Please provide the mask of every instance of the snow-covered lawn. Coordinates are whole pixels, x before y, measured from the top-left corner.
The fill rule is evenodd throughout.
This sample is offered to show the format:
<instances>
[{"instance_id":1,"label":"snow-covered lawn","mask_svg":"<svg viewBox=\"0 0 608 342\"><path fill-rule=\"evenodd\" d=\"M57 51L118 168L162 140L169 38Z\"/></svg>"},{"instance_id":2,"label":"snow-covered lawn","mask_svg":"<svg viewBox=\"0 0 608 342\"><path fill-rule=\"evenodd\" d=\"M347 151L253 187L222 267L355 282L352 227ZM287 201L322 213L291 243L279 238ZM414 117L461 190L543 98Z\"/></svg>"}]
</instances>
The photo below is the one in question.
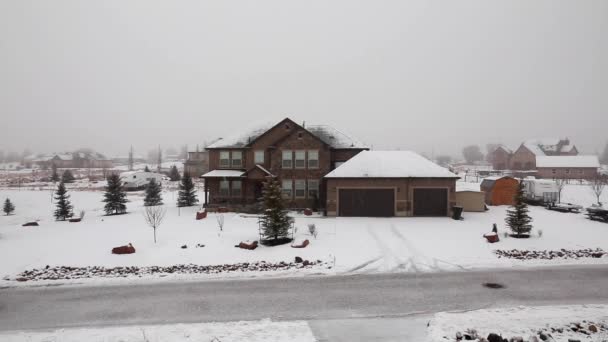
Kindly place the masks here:
<instances>
[{"instance_id":1,"label":"snow-covered lawn","mask_svg":"<svg viewBox=\"0 0 608 342\"><path fill-rule=\"evenodd\" d=\"M474 329L480 337L486 337L491 333L497 334L508 339L518 336L522 337L525 341L532 341L531 336L535 336L540 342L539 333L549 334L554 338L548 340L558 342L572 339L584 341L604 341L608 339L608 305L571 305L564 306L517 307L509 308L486 309L464 312L448 313L444 312L435 314L429 325L429 340L433 342L456 341L456 335L459 331L463 335L467 329ZM572 326L577 330L583 330L587 333L573 331ZM592 324L596 329L588 330Z\"/></svg>"},{"instance_id":2,"label":"snow-covered lawn","mask_svg":"<svg viewBox=\"0 0 608 342\"><path fill-rule=\"evenodd\" d=\"M303 321L283 322L275 322L268 320L257 321L213 323L137 326L68 329L61 329L52 331L20 332L10 332L0 333L0 340L16 342L46 342L50 341L77 342L87 341L92 342L120 341L125 342L134 342L147 341L151 342L172 341L199 341L222 342L238 341L263 342L281 342L285 341L308 342L316 341L307 322Z\"/></svg>"},{"instance_id":3,"label":"snow-covered lawn","mask_svg":"<svg viewBox=\"0 0 608 342\"><path fill-rule=\"evenodd\" d=\"M292 262L297 255L310 261L319 260L326 262L325 266L301 270L281 271L280 275L322 273L329 274L351 272L407 272L457 270L488 267L537 266L541 264L590 263L608 263L608 258L595 259L541 260L522 261L495 257L494 249L567 249L602 248L608 251L608 224L587 220L583 214L566 214L546 210L540 207L530 207L534 226L533 236L529 239L503 238L505 207L492 207L486 213L464 213L465 221L455 221L448 218L333 218L296 216L296 241L308 239L312 242L306 249L296 249L286 245L274 247L260 247L253 251L238 249L233 246L242 241L259 240L257 218L251 215L225 214L224 230L220 233L214 213L199 222L195 220L196 207L178 209L174 206L176 193L167 190L163 195L167 210L166 218L158 230L158 243L154 244L152 229L145 224L142 212L143 193L129 193L128 215L103 217L102 191L70 191L75 209L87 211L82 223L55 222L52 216L54 205L50 202L50 191L12 190L0 190L0 202L9 196L17 208L14 216L0 216L0 277L13 278L24 270L49 266L167 266L181 264L211 265L261 261L274 262ZM587 205L595 201L587 186L569 185L564 191L564 197L572 202ZM498 224L501 242L489 245L481 236L491 230L493 222ZM138 252L131 255L111 255L111 247L132 243ZM275 272L233 272L214 276L244 276L279 275ZM317 238L310 236L306 226L314 222L318 231ZM24 222L39 220L40 227L20 227ZM196 248L196 244L204 244L205 248ZM15 285L13 280L3 282ZM537 236L542 229L542 237Z\"/></svg>"}]
</instances>

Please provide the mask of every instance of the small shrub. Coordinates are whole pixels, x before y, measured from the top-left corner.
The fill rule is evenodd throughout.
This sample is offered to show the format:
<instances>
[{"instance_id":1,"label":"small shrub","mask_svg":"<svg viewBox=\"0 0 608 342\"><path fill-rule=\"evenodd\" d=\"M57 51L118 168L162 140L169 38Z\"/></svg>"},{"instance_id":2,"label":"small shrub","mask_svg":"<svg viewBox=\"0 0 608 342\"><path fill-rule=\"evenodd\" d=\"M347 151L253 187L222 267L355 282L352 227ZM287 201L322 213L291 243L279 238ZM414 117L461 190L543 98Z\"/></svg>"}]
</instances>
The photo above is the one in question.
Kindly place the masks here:
<instances>
[{"instance_id":1,"label":"small shrub","mask_svg":"<svg viewBox=\"0 0 608 342\"><path fill-rule=\"evenodd\" d=\"M308 228L310 235L315 237L316 240L317 234L316 225L314 224L308 224Z\"/></svg>"},{"instance_id":2,"label":"small shrub","mask_svg":"<svg viewBox=\"0 0 608 342\"><path fill-rule=\"evenodd\" d=\"M543 230L539 229L537 233L539 238L541 238L543 235Z\"/></svg>"},{"instance_id":3,"label":"small shrub","mask_svg":"<svg viewBox=\"0 0 608 342\"><path fill-rule=\"evenodd\" d=\"M216 216L217 223L220 230L221 231L223 231L224 221L224 214L222 213L218 213Z\"/></svg>"},{"instance_id":4,"label":"small shrub","mask_svg":"<svg viewBox=\"0 0 608 342\"><path fill-rule=\"evenodd\" d=\"M508 238L509 237L509 233L508 232L504 232L503 234L504 238Z\"/></svg>"}]
</instances>

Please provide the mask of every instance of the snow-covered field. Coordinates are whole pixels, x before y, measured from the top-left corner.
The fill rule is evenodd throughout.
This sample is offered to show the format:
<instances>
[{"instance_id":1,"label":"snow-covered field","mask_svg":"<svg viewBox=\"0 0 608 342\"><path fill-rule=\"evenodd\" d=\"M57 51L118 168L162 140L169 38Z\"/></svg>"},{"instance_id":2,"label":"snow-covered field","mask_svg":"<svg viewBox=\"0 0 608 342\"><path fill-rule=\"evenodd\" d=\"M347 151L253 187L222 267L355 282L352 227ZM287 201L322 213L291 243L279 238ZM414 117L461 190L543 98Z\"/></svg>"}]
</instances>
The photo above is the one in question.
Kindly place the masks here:
<instances>
[{"instance_id":1,"label":"snow-covered field","mask_svg":"<svg viewBox=\"0 0 608 342\"><path fill-rule=\"evenodd\" d=\"M435 314L429 325L429 340L433 342L456 341L456 332L464 333L468 329L474 329L480 337L487 337L491 332L508 339L518 336L522 337L525 341L532 341L532 336L536 336L537 340L543 340L538 337L540 332L552 335L551 341L569 341L570 338L583 341L604 341L608 339L608 305L571 305L566 306L515 307L511 308L484 309L465 312L448 313L444 312ZM584 330L588 333L574 332L571 327L576 327L576 330ZM597 332L590 331L589 328L593 324L596 328Z\"/></svg>"},{"instance_id":2,"label":"snow-covered field","mask_svg":"<svg viewBox=\"0 0 608 342\"><path fill-rule=\"evenodd\" d=\"M62 329L51 331L23 332L10 332L0 333L0 340L15 342L47 342L51 341L74 342L88 341L93 342L119 341L126 342L147 341L151 342L172 341L199 341L222 342L238 341L261 342L281 342L285 341L306 342L316 341L307 322L303 321L283 322L275 322L268 320L257 321L212 323L136 326L92 328Z\"/></svg>"},{"instance_id":3,"label":"snow-covered field","mask_svg":"<svg viewBox=\"0 0 608 342\"><path fill-rule=\"evenodd\" d=\"M296 216L296 241L308 239L312 242L306 249L296 249L286 245L274 247L261 247L252 251L233 248L238 242L259 240L257 218L251 215L225 214L224 231L219 231L215 213L200 221L195 220L196 207L177 209L174 204L176 192L167 190L163 194L167 212L165 220L158 230L158 242L154 244L152 229L145 224L142 212L143 193L129 193L128 215L103 217L102 191L92 190L70 191L72 202L77 210L86 210L86 215L82 223L55 222L52 216L54 208L48 190L0 190L0 202L9 197L17 207L13 216L0 216L0 277L15 279L16 275L25 270L49 266L167 266L181 264L211 265L261 261L274 262L292 262L297 255L308 260L323 260L326 266L307 269L276 272L245 272L223 273L212 277L238 276L299 275L315 273L330 274L356 272L416 272L458 270L478 268L550 265L580 263L608 263L608 258L593 259L539 260L522 261L495 257L494 249L524 249L545 250L596 248L608 249L608 224L587 220L583 214L568 214L549 211L539 207L530 207L534 225L533 236L528 239L503 238L505 230L504 220L506 207L492 207L486 213L464 213L465 221L455 221L448 218L333 218ZM595 201L587 186L569 185L564 191L563 198L587 206ZM491 230L493 222L498 224L501 242L489 245L481 235ZM111 255L111 247L132 243L138 252L131 255ZM310 236L307 226L313 222L319 231L316 238ZM40 227L20 227L24 222L39 220ZM2 280L3 283L16 284L15 280ZM604 193L603 200L608 203L608 194ZM205 248L195 248L200 242Z\"/></svg>"}]
</instances>

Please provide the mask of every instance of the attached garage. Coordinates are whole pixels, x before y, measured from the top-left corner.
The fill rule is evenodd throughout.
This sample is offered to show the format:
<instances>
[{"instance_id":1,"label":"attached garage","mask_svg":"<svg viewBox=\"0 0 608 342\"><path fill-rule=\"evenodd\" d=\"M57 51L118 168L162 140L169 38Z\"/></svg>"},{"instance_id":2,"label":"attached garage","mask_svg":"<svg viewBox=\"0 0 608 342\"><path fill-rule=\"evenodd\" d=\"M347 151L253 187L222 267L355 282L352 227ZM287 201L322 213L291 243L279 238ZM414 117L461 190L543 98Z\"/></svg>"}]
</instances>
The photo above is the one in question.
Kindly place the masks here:
<instances>
[{"instance_id":1,"label":"attached garage","mask_svg":"<svg viewBox=\"0 0 608 342\"><path fill-rule=\"evenodd\" d=\"M394 189L350 189L346 188L338 190L339 212L338 216L380 217L389 217L395 215L395 202Z\"/></svg>"},{"instance_id":2,"label":"attached garage","mask_svg":"<svg viewBox=\"0 0 608 342\"><path fill-rule=\"evenodd\" d=\"M325 176L326 190L326 208L328 216L386 217L395 216L441 216L446 217L451 214L450 208L456 204L454 198L456 175L424 158L412 152L404 151L363 151Z\"/></svg>"}]
</instances>

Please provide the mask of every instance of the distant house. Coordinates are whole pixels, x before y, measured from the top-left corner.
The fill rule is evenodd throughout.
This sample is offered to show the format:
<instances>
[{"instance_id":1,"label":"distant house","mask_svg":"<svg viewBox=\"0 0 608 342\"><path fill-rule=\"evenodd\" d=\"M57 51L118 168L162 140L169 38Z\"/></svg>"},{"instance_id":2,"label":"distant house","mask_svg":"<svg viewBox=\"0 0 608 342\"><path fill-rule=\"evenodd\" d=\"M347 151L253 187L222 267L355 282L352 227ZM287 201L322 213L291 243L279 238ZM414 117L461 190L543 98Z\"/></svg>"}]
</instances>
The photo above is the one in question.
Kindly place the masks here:
<instances>
[{"instance_id":1,"label":"distant house","mask_svg":"<svg viewBox=\"0 0 608 342\"><path fill-rule=\"evenodd\" d=\"M325 176L327 191L326 207L328 216L450 216L452 206L456 205L455 194L455 183L459 177L446 169L413 152L405 151L363 151L352 158Z\"/></svg>"},{"instance_id":2,"label":"distant house","mask_svg":"<svg viewBox=\"0 0 608 342\"><path fill-rule=\"evenodd\" d=\"M597 176L600 164L597 156L589 155L579 155L575 156L539 156L536 160L538 176L541 178L556 178L579 179L590 179Z\"/></svg>"},{"instance_id":3,"label":"distant house","mask_svg":"<svg viewBox=\"0 0 608 342\"><path fill-rule=\"evenodd\" d=\"M33 163L45 168L49 168L53 165L58 168L100 168L105 169L113 167L113 161L100 153L87 150L81 150L81 151L58 153L37 156Z\"/></svg>"},{"instance_id":4,"label":"distant house","mask_svg":"<svg viewBox=\"0 0 608 342\"><path fill-rule=\"evenodd\" d=\"M216 207L220 206L243 208L256 204L262 195L263 182L269 177L274 177L280 181L285 199L289 208L310 208L322 204L325 197L325 188L323 184L323 177L337 166L363 151L368 149L366 145L333 127L325 126L299 125L287 117L279 122L260 124L219 140L207 146L209 171L202 176L206 189L204 202L207 207Z\"/></svg>"},{"instance_id":5,"label":"distant house","mask_svg":"<svg viewBox=\"0 0 608 342\"><path fill-rule=\"evenodd\" d=\"M209 151L197 151L192 152L188 152L188 156L186 161L184 163L184 171L188 173L193 177L197 178L201 176L209 171L209 164L208 160L209 156Z\"/></svg>"}]
</instances>

